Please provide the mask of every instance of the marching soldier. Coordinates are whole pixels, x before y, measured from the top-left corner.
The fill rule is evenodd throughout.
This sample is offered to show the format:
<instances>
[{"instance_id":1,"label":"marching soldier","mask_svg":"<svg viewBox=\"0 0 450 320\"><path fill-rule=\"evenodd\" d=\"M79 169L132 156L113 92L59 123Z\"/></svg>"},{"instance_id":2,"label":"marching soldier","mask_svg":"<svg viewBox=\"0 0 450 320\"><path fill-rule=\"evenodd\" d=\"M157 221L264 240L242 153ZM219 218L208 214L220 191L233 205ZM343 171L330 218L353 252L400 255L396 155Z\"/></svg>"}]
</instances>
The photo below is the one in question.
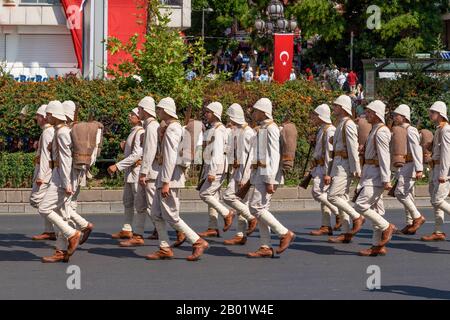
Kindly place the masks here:
<instances>
[{"instance_id":1,"label":"marching soldier","mask_svg":"<svg viewBox=\"0 0 450 320\"><path fill-rule=\"evenodd\" d=\"M334 101L333 112L338 122L333 141L334 158L330 174L324 177L325 185L330 185L328 193L328 201L339 209L340 217L342 224L342 234L336 237L330 237L328 241L332 243L349 243L354 235L360 230L365 219L350 205L348 196L353 179L358 179L361 175L361 168L359 158L358 129L356 124L352 118L352 105L351 98L346 95L342 95ZM353 222L353 229L350 229L351 222Z\"/></svg>"},{"instance_id":2,"label":"marching soldier","mask_svg":"<svg viewBox=\"0 0 450 320\"><path fill-rule=\"evenodd\" d=\"M83 167L78 167L73 163L72 172L72 190L73 194L68 205L66 205L64 210L66 210L68 215L73 222L78 226L82 233L82 236L80 240L80 245L87 241L94 227L94 225L86 220L82 216L77 213L77 200L81 190L81 186L86 186L86 182L87 168ZM70 100L62 102L65 115L66 115L66 123L71 131L76 122L76 106L74 102Z\"/></svg>"},{"instance_id":3,"label":"marching soldier","mask_svg":"<svg viewBox=\"0 0 450 320\"><path fill-rule=\"evenodd\" d=\"M46 193L38 209L40 214L51 222L57 228L57 235L56 250L53 256L45 257L42 258L42 263L68 262L78 246L82 233L69 225L70 216L68 216L65 206L70 203L73 193L71 176L72 164L71 137L69 128L66 124L66 117L62 103L58 101L51 101L48 105L46 110L48 122L54 126L55 130L55 135L52 144L52 158L54 161L54 167L50 184Z\"/></svg>"},{"instance_id":4,"label":"marching soldier","mask_svg":"<svg viewBox=\"0 0 450 320\"><path fill-rule=\"evenodd\" d=\"M227 130L221 121L223 106L218 102L214 102L206 106L205 111L205 116L206 120L211 127L205 133L205 138L206 144L203 155L204 159L204 165L202 175L202 181L204 181L200 189L200 198L208 205L209 215L209 223L207 231L198 234L203 238L206 237L219 237L218 222L218 215L220 214L224 220L223 232L228 231L232 224L235 214L233 210L230 210L221 203L219 194L227 172L228 167L227 163L226 150L228 139Z\"/></svg>"},{"instance_id":5,"label":"marching soldier","mask_svg":"<svg viewBox=\"0 0 450 320\"><path fill-rule=\"evenodd\" d=\"M46 115L46 111L47 105L42 105L37 109L36 118L37 124L41 127L42 131L39 141L38 148L36 152L34 173L33 178L33 186L29 204L37 210L44 196L48 189L52 175L53 162L51 156L51 146L54 136L54 129L52 125L47 122ZM33 236L31 240L56 240L56 235L52 224L46 219L44 219L45 225L44 232L39 235Z\"/></svg>"},{"instance_id":6,"label":"marching soldier","mask_svg":"<svg viewBox=\"0 0 450 320\"><path fill-rule=\"evenodd\" d=\"M274 123L272 115L272 104L270 100L266 98L262 98L254 104L252 118L258 125L254 147L253 168L251 175L250 182L255 187L250 197L250 211L258 220L261 242L260 247L257 251L248 253L248 258L270 258L274 256L274 251L271 245L271 240L270 231L272 230L280 237L280 243L276 253L280 254L286 250L295 238L295 234L282 225L272 214L269 210L272 197L278 186L284 184L284 179L282 169L280 165L281 160L280 151L280 131L278 126Z\"/></svg>"},{"instance_id":7,"label":"marching soldier","mask_svg":"<svg viewBox=\"0 0 450 320\"><path fill-rule=\"evenodd\" d=\"M108 168L108 172L112 174L118 171L124 171L124 180L125 184L123 194L123 201L125 218L123 226L120 232L112 234L112 239L129 239L142 240L143 244L143 232L139 233L133 233L132 227L135 208L137 188L138 188L138 182L139 172L141 168L143 150L141 142L142 142L144 131L140 117L138 108L134 108L129 115L129 121L132 127L131 131L125 142L122 142L121 146L124 151L124 159Z\"/></svg>"},{"instance_id":8,"label":"marching soldier","mask_svg":"<svg viewBox=\"0 0 450 320\"><path fill-rule=\"evenodd\" d=\"M430 235L425 236L420 239L423 241L445 241L446 235L442 229L444 222L444 213L450 214L450 204L445 201L450 191L450 131L450 127L448 123L447 108L446 104L441 101L436 101L429 110L430 120L437 125L437 129L435 133L433 141L431 181L430 180L429 188L431 199L431 203L434 209L435 219L435 231Z\"/></svg>"},{"instance_id":9,"label":"marching soldier","mask_svg":"<svg viewBox=\"0 0 450 320\"><path fill-rule=\"evenodd\" d=\"M391 183L391 170L390 147L391 133L389 129L385 124L385 111L386 105L382 102L377 100L370 103L366 108L366 114L368 122L373 125L365 147L364 164L359 186L360 189L358 197L355 203L355 210L373 222L373 244L371 248L358 252L362 256L370 256L385 255L387 251L385 246L391 239L392 235L395 230L395 226L383 218L384 212L383 200L382 198L384 190L389 190L392 188Z\"/></svg>"},{"instance_id":10,"label":"marching soldier","mask_svg":"<svg viewBox=\"0 0 450 320\"><path fill-rule=\"evenodd\" d=\"M318 230L311 231L310 235L316 236L329 235L333 235L333 229L331 225L331 215L338 216L339 214L338 209L328 201L327 194L329 186L324 183L324 179L328 174L329 169L332 159L333 146L332 142L336 128L332 125L330 108L325 103L317 107L312 114L313 125L320 126L320 128L316 136L316 140L313 158L313 168L311 172L313 179L312 198L321 204L322 219L321 226ZM337 217L337 221L339 224L339 220ZM337 230L340 226L336 226Z\"/></svg>"},{"instance_id":11,"label":"marching soldier","mask_svg":"<svg viewBox=\"0 0 450 320\"><path fill-rule=\"evenodd\" d=\"M255 231L257 223L257 219L250 214L248 203L248 195L241 201L236 193L239 189L245 185L250 178L251 170L251 144L254 138L254 130L246 123L243 108L238 104L232 104L227 111L227 114L233 127L230 136L229 144L230 148L230 161L233 169L230 181L227 188L224 193L223 199L226 204L236 210L238 217L238 232L232 239L223 241L225 245L244 245L247 240L247 236Z\"/></svg>"},{"instance_id":12,"label":"marching soldier","mask_svg":"<svg viewBox=\"0 0 450 320\"><path fill-rule=\"evenodd\" d=\"M174 255L170 246L166 226L166 221L176 230L185 234L186 238L193 246L193 250L191 255L187 257L188 261L197 261L203 253L210 245L196 233L181 219L179 214L180 208L180 202L179 197L180 189L185 187L185 177L184 168L178 164L181 160L180 153L180 149L183 137L183 132L182 127L178 120L175 103L173 99L169 97L161 100L157 106L157 114L160 120L165 122L166 126L160 137L160 153L159 157L161 166L156 183L156 192L151 211L152 218L158 233L160 249L146 258L150 260L171 259Z\"/></svg>"},{"instance_id":13,"label":"marching soldier","mask_svg":"<svg viewBox=\"0 0 450 320\"><path fill-rule=\"evenodd\" d=\"M400 168L397 174L397 186L395 192L395 196L403 205L405 209L407 224L400 232L404 234L415 234L418 229L425 223L425 219L418 210L414 202L414 189L415 179L420 180L423 174L423 153L420 141L420 136L418 130L414 127L410 125L411 121L410 116L410 107L406 105L401 105L396 108L393 115L394 124L406 129L407 135L407 141L405 141L407 149L407 153L404 166Z\"/></svg>"}]
</instances>

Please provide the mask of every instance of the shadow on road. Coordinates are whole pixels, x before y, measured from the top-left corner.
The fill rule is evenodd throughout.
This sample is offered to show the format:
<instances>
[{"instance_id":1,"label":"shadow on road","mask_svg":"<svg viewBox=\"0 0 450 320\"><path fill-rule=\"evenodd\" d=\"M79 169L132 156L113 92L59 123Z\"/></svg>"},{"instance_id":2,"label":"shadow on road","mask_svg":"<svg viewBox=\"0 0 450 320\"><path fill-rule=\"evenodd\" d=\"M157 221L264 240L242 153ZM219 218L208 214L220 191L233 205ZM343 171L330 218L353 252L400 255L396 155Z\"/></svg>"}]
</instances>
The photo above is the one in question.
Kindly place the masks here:
<instances>
[{"instance_id":1,"label":"shadow on road","mask_svg":"<svg viewBox=\"0 0 450 320\"><path fill-rule=\"evenodd\" d=\"M296 250L305 251L321 255L355 255L358 253L347 251L339 250L334 247L330 246L314 245L297 244L293 244L288 248L291 249Z\"/></svg>"},{"instance_id":2,"label":"shadow on road","mask_svg":"<svg viewBox=\"0 0 450 320\"><path fill-rule=\"evenodd\" d=\"M417 253L429 253L446 254L450 254L450 250L444 250L440 248L436 247L433 247L426 244L418 243L397 243L389 242L388 247L405 250Z\"/></svg>"},{"instance_id":3,"label":"shadow on road","mask_svg":"<svg viewBox=\"0 0 450 320\"><path fill-rule=\"evenodd\" d=\"M397 285L392 286L382 286L380 290L377 290L374 292L393 293L406 296L411 296L432 299L441 299L450 300L450 291L446 291L437 289L422 287L417 286Z\"/></svg>"},{"instance_id":4,"label":"shadow on road","mask_svg":"<svg viewBox=\"0 0 450 320\"><path fill-rule=\"evenodd\" d=\"M16 250L10 251L12 250L3 251L5 250L0 250L0 261L3 262L12 262L35 261L39 261L42 259L41 258L30 252L21 250Z\"/></svg>"},{"instance_id":5,"label":"shadow on road","mask_svg":"<svg viewBox=\"0 0 450 320\"><path fill-rule=\"evenodd\" d=\"M123 248L91 248L87 250L88 253L98 255L111 257L118 258L131 258L142 259L143 257L139 255L137 255L133 249Z\"/></svg>"}]
</instances>

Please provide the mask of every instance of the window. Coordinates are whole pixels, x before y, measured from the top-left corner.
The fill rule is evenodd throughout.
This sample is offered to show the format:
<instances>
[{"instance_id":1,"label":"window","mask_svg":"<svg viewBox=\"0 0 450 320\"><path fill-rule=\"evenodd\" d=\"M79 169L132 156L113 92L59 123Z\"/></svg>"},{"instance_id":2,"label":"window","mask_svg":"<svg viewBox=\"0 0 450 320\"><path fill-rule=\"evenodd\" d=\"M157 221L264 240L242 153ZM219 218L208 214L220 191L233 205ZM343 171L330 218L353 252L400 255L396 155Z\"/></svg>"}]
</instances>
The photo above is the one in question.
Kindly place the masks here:
<instances>
[{"instance_id":1,"label":"window","mask_svg":"<svg viewBox=\"0 0 450 320\"><path fill-rule=\"evenodd\" d=\"M20 0L20 4L30 5L35 4L53 5L58 5L60 2L60 0Z\"/></svg>"},{"instance_id":2,"label":"window","mask_svg":"<svg viewBox=\"0 0 450 320\"><path fill-rule=\"evenodd\" d=\"M162 5L173 6L181 6L179 7L183 6L183 0L160 0L160 1Z\"/></svg>"}]
</instances>

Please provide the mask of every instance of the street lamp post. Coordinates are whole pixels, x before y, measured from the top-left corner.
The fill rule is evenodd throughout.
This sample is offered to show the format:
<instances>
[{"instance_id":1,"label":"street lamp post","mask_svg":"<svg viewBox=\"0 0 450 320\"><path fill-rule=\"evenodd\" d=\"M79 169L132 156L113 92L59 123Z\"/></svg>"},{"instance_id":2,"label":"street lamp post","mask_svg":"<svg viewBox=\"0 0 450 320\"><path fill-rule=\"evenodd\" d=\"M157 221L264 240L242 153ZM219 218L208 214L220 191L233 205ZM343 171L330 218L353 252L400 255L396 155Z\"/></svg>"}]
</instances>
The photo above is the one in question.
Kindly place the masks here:
<instances>
[{"instance_id":1,"label":"street lamp post","mask_svg":"<svg viewBox=\"0 0 450 320\"><path fill-rule=\"evenodd\" d=\"M202 8L202 33L201 37L202 37L203 46L204 46L205 38L205 12L211 12L215 11L211 8L210 7L206 8ZM203 72L204 66L203 67L204 61L204 56L202 52L202 57L201 61L202 65L200 72L201 70L201 76L203 76Z\"/></svg>"},{"instance_id":2,"label":"street lamp post","mask_svg":"<svg viewBox=\"0 0 450 320\"><path fill-rule=\"evenodd\" d=\"M288 21L285 17L283 4L278 0L272 0L266 10L267 19L266 21L259 17L255 20L255 28L260 36L269 36L275 33L279 33L294 32L297 27L297 22L294 18L290 18Z\"/></svg>"}]
</instances>

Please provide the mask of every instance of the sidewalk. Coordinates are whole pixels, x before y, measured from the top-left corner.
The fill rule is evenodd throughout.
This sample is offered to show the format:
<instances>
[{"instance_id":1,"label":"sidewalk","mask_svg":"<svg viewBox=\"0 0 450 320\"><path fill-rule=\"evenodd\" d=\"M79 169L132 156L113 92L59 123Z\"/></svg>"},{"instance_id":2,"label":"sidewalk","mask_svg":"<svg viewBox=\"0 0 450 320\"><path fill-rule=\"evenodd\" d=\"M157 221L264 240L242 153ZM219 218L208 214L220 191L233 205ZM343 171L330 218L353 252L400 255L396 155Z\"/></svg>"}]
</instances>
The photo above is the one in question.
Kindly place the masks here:
<instances>
[{"instance_id":1,"label":"sidewalk","mask_svg":"<svg viewBox=\"0 0 450 320\"><path fill-rule=\"evenodd\" d=\"M82 190L79 197L78 209L80 214L116 214L123 213L122 196L122 190L108 190L101 188L95 188L88 190ZM311 186L308 190L292 187L278 188L273 198L271 207L273 211L281 211L286 212L320 210L319 204L311 198ZM36 209L32 208L28 203L31 191L31 189L0 189L0 214L36 214ZM181 211L185 213L207 212L207 206L199 199L197 190L191 188L181 190ZM430 203L427 184L416 188L416 203L418 207L429 207ZM386 209L398 209L402 208L401 204L394 198L385 195L384 200ZM354 193L353 189L350 191L350 198Z\"/></svg>"}]
</instances>

